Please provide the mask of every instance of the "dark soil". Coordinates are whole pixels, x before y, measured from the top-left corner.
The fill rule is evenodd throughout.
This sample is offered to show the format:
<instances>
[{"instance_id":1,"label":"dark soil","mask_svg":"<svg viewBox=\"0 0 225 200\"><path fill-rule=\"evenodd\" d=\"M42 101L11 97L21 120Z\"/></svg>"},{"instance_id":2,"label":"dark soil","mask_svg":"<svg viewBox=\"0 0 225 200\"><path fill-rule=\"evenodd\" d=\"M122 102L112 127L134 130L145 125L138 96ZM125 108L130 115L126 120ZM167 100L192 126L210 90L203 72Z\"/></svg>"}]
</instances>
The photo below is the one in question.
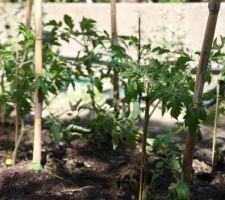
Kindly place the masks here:
<instances>
[{"instance_id":1,"label":"dark soil","mask_svg":"<svg viewBox=\"0 0 225 200\"><path fill-rule=\"evenodd\" d=\"M111 141L100 141L96 139L82 140L76 140L68 142L60 142L58 145L51 142L46 131L44 131L43 136L43 158L44 169L41 173L30 169L30 162L32 155L31 133L28 133L20 149L18 157L20 162L12 167L5 166L5 160L9 157L13 147L13 142L8 142L6 135L0 134L0 200L128 200L137 199L140 171L140 158L139 147L134 151L129 150L122 144L115 152L112 148ZM209 166L200 153L195 155L195 177L190 185L191 193L191 200L225 200L225 166L222 158L218 170L214 173L210 175L207 171ZM153 187L150 188L151 191L149 200L157 199L162 200L167 199L168 187L172 179L171 174L167 172L157 180ZM224 158L223 154L220 155Z\"/></svg>"}]
</instances>

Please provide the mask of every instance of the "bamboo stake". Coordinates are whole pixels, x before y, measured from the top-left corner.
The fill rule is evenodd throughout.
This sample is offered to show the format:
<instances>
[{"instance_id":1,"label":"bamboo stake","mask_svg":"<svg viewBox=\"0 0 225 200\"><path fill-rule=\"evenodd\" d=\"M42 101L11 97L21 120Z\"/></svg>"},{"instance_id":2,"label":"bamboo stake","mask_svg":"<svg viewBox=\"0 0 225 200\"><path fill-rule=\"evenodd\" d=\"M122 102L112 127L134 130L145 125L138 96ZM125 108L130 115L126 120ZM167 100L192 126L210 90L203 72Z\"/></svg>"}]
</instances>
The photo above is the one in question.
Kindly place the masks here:
<instances>
[{"instance_id":1,"label":"bamboo stake","mask_svg":"<svg viewBox=\"0 0 225 200\"><path fill-rule=\"evenodd\" d=\"M139 65L140 65L141 57L141 17L139 14L138 21L138 51L137 60Z\"/></svg>"},{"instance_id":2,"label":"bamboo stake","mask_svg":"<svg viewBox=\"0 0 225 200\"><path fill-rule=\"evenodd\" d=\"M5 131L5 107L6 106L2 105L0 107L0 114L1 116L0 117L1 117L2 129L3 134ZM4 76L4 68L2 65L1 83L1 92L3 95L5 91Z\"/></svg>"},{"instance_id":3,"label":"bamboo stake","mask_svg":"<svg viewBox=\"0 0 225 200\"><path fill-rule=\"evenodd\" d=\"M221 1L219 0L209 0L208 6L209 12L207 24L204 37L201 53L199 63L198 69L196 77L194 96L194 105L199 115L199 111L202 99L202 95L204 86L208 63L211 49L215 31L218 13L220 8L220 5ZM191 170L192 166L194 149L196 140L196 133L190 134L192 133L188 133L186 140L185 147L183 162L182 173L182 179L187 182L189 182L191 177Z\"/></svg>"},{"instance_id":4,"label":"bamboo stake","mask_svg":"<svg viewBox=\"0 0 225 200\"><path fill-rule=\"evenodd\" d=\"M33 0L27 0L26 14L25 25L29 28L31 28L31 20L32 10L32 6Z\"/></svg>"},{"instance_id":5,"label":"bamboo stake","mask_svg":"<svg viewBox=\"0 0 225 200\"><path fill-rule=\"evenodd\" d=\"M42 119L42 103L43 95L41 89L36 89L34 96L34 109L35 117L34 115L35 120L34 125L34 138L33 157L33 166L41 165L41 139ZM38 79L40 74L42 71L42 0L36 0L35 3L35 69L36 79Z\"/></svg>"},{"instance_id":6,"label":"bamboo stake","mask_svg":"<svg viewBox=\"0 0 225 200\"><path fill-rule=\"evenodd\" d=\"M18 139L19 132L20 122L20 106L18 102L17 103L18 98L16 101L16 114L15 129L15 147ZM18 39L17 37L16 46L16 87L18 91L19 83L19 77L18 79L19 73L19 44Z\"/></svg>"},{"instance_id":7,"label":"bamboo stake","mask_svg":"<svg viewBox=\"0 0 225 200\"><path fill-rule=\"evenodd\" d=\"M212 152L212 172L214 171L215 163L215 153L216 141L217 131L217 127L219 114L218 110L219 112L219 108L220 92L220 86L218 82L217 86L216 101L215 116L214 122L213 137Z\"/></svg>"},{"instance_id":8,"label":"bamboo stake","mask_svg":"<svg viewBox=\"0 0 225 200\"><path fill-rule=\"evenodd\" d=\"M114 108L116 112L119 112L119 103L120 99L119 94L119 74L117 68L116 70L114 65L113 74L113 81L112 79L113 85L113 102ZM116 0L111 0L111 27L112 45L116 45L118 44L117 31L116 11Z\"/></svg>"}]
</instances>

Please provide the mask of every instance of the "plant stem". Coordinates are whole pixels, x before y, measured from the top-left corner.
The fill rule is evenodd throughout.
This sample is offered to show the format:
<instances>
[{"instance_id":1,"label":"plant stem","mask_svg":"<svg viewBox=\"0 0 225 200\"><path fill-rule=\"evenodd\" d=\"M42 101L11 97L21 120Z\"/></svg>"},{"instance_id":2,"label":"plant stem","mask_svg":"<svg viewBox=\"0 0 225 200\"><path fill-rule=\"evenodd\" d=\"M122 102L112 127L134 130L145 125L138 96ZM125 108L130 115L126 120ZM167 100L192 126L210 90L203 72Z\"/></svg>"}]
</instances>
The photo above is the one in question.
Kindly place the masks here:
<instances>
[{"instance_id":1,"label":"plant stem","mask_svg":"<svg viewBox=\"0 0 225 200\"><path fill-rule=\"evenodd\" d=\"M21 119L21 124L20 122L21 125L20 134L18 139L15 145L14 151L13 152L12 161L12 165L15 165L16 163L16 161L18 149L22 140L25 130L24 125L24 121L25 120Z\"/></svg>"},{"instance_id":2,"label":"plant stem","mask_svg":"<svg viewBox=\"0 0 225 200\"><path fill-rule=\"evenodd\" d=\"M145 113L143 131L142 145L141 160L141 166L140 175L139 194L139 200L146 200L147 198L147 182L149 173L148 172L148 163L146 147L147 143L147 136L149 124L149 121L151 117L156 109L160 102L160 100L155 104L151 112L150 111L150 106L152 102L150 102L147 98L146 102Z\"/></svg>"},{"instance_id":3,"label":"plant stem","mask_svg":"<svg viewBox=\"0 0 225 200\"><path fill-rule=\"evenodd\" d=\"M96 108L95 97L94 85L92 75L90 75L90 95L92 103L93 110L94 109Z\"/></svg>"},{"instance_id":4,"label":"plant stem","mask_svg":"<svg viewBox=\"0 0 225 200\"><path fill-rule=\"evenodd\" d=\"M43 95L42 90L39 88L35 90L34 103L34 109L35 117L34 115L35 120L34 125L34 138L33 157L33 163L36 163L41 164L41 139L42 119L42 109ZM43 63L42 58L43 60L42 53L42 0L36 0L35 3L35 54L35 67L36 81L39 77L42 70L42 65Z\"/></svg>"},{"instance_id":5,"label":"plant stem","mask_svg":"<svg viewBox=\"0 0 225 200\"><path fill-rule=\"evenodd\" d=\"M217 131L217 127L219 114L218 110L219 112L219 104L220 94L220 90L219 92L220 88L219 83L217 85L216 103L215 114L214 124L213 135L212 153L212 172L214 171L215 165L215 153L216 141Z\"/></svg>"},{"instance_id":6,"label":"plant stem","mask_svg":"<svg viewBox=\"0 0 225 200\"><path fill-rule=\"evenodd\" d=\"M149 122L149 110L150 106L149 104L149 100L146 101L145 112L144 122L143 131L142 145L141 160L141 164L140 179L139 196L139 200L143 200L146 199L147 193L146 195L147 191L146 185L146 181L147 173L146 175L147 169L147 160L146 143L148 130Z\"/></svg>"},{"instance_id":7,"label":"plant stem","mask_svg":"<svg viewBox=\"0 0 225 200\"><path fill-rule=\"evenodd\" d=\"M220 7L221 0L209 0L208 9L209 7L209 14L206 28L205 33L203 44L200 57L198 69L196 77L194 96L194 106L196 109L199 116L200 105L201 107L202 96L205 80L210 53L216 26L217 18ZM196 140L196 133L192 133L188 132L185 144L185 148L183 160L182 175L182 180L186 182L189 182L191 177L191 170L192 166L194 149Z\"/></svg>"},{"instance_id":8,"label":"plant stem","mask_svg":"<svg viewBox=\"0 0 225 200\"><path fill-rule=\"evenodd\" d=\"M120 101L119 92L119 74L118 70L117 70L114 65L113 70L113 80L112 78L113 86L113 102L114 108L116 112L119 112L119 105ZM111 0L111 27L112 41L112 45L116 45L118 44L117 31L116 11L116 0Z\"/></svg>"},{"instance_id":9,"label":"plant stem","mask_svg":"<svg viewBox=\"0 0 225 200\"><path fill-rule=\"evenodd\" d=\"M16 113L15 132L15 149L14 147L12 162L13 160L13 166L16 162L16 158L18 149L20 145L24 132L24 122L21 118L21 112L20 114L21 108L17 97L16 102ZM17 37L16 48L16 87L18 92L19 84L19 70L22 66L27 64L27 50L25 47L24 53L21 64L19 66L19 44L18 39ZM29 28L31 28L31 20L32 4L32 0L27 0L27 4L26 15L25 25ZM23 122L23 126L22 124L20 135L19 134L20 124L20 122ZM19 139L18 140L18 135L19 137Z\"/></svg>"}]
</instances>

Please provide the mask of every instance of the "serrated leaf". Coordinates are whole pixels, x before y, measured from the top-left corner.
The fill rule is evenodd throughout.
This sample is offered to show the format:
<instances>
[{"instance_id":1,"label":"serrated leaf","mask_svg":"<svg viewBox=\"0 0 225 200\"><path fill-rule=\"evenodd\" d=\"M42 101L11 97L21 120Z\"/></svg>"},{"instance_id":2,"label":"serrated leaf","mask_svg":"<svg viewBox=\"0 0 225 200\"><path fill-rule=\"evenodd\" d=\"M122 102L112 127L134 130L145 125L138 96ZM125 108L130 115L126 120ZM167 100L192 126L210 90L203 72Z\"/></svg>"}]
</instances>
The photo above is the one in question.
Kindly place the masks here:
<instances>
[{"instance_id":1,"label":"serrated leaf","mask_svg":"<svg viewBox=\"0 0 225 200\"><path fill-rule=\"evenodd\" d=\"M74 27L74 24L72 19L71 16L67 15L64 15L64 21L71 31Z\"/></svg>"},{"instance_id":2,"label":"serrated leaf","mask_svg":"<svg viewBox=\"0 0 225 200\"><path fill-rule=\"evenodd\" d=\"M195 134L198 128L199 124L198 114L196 109L191 107L188 107L186 111L186 115L184 117L185 121L185 125L187 126L191 134Z\"/></svg>"},{"instance_id":3,"label":"serrated leaf","mask_svg":"<svg viewBox=\"0 0 225 200\"><path fill-rule=\"evenodd\" d=\"M182 108L182 103L175 97L174 97L171 103L171 107L172 105L170 113L172 117L175 117L173 118L177 119L181 112Z\"/></svg>"}]
</instances>

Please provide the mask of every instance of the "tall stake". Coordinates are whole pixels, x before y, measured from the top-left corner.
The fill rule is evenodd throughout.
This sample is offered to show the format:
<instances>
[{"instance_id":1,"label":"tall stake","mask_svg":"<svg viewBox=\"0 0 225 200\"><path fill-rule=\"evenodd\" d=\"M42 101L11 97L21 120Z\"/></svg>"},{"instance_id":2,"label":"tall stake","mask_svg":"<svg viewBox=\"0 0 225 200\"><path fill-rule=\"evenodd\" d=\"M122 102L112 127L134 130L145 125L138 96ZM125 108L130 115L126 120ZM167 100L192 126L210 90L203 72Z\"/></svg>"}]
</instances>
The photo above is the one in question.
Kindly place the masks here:
<instances>
[{"instance_id":1,"label":"tall stake","mask_svg":"<svg viewBox=\"0 0 225 200\"><path fill-rule=\"evenodd\" d=\"M33 157L33 166L41 166L41 139L42 119L42 103L43 95L41 89L39 88L40 89L36 89L34 96L34 115L35 113L34 120L35 118L34 127L34 138ZM40 74L42 71L42 0L36 0L35 3L35 69L36 79L38 79Z\"/></svg>"},{"instance_id":2,"label":"tall stake","mask_svg":"<svg viewBox=\"0 0 225 200\"><path fill-rule=\"evenodd\" d=\"M33 0L27 0L26 13L25 25L29 28L31 28L31 20L32 10L32 6Z\"/></svg>"},{"instance_id":3,"label":"tall stake","mask_svg":"<svg viewBox=\"0 0 225 200\"><path fill-rule=\"evenodd\" d=\"M208 6L209 12L207 24L204 37L201 53L196 78L194 96L194 105L199 115L199 110L201 105L203 89L204 87L206 73L211 49L215 31L218 13L220 8L220 5L221 1L219 0L209 0ZM186 139L182 171L182 179L187 182L189 182L191 177L191 170L192 166L194 149L195 145L196 137L196 133L192 133L192 134L189 132Z\"/></svg>"},{"instance_id":4,"label":"tall stake","mask_svg":"<svg viewBox=\"0 0 225 200\"><path fill-rule=\"evenodd\" d=\"M216 102L215 115L214 122L213 137L212 152L212 158L211 156L212 164L212 172L214 171L215 165L215 154L216 140L217 132L217 128L219 113L219 108L220 92L220 85L218 81L217 87L216 98Z\"/></svg>"},{"instance_id":5,"label":"tall stake","mask_svg":"<svg viewBox=\"0 0 225 200\"><path fill-rule=\"evenodd\" d=\"M138 51L137 60L139 65L140 65L141 57L141 16L139 16L138 19Z\"/></svg>"},{"instance_id":6,"label":"tall stake","mask_svg":"<svg viewBox=\"0 0 225 200\"><path fill-rule=\"evenodd\" d=\"M15 147L18 139L19 132L20 122L20 106L18 102L18 98L16 101L16 114L15 129ZM17 91L19 86L18 83L19 85L19 76L18 78L19 74L19 44L18 39L17 37L16 46L16 85Z\"/></svg>"},{"instance_id":7,"label":"tall stake","mask_svg":"<svg viewBox=\"0 0 225 200\"><path fill-rule=\"evenodd\" d=\"M114 65L113 72L113 81L112 79L113 85L113 103L115 111L118 112L119 110L119 103L120 99L119 94L119 74L117 68L116 70ZM116 45L118 44L117 31L116 11L116 0L111 0L111 27L112 45Z\"/></svg>"}]
</instances>

